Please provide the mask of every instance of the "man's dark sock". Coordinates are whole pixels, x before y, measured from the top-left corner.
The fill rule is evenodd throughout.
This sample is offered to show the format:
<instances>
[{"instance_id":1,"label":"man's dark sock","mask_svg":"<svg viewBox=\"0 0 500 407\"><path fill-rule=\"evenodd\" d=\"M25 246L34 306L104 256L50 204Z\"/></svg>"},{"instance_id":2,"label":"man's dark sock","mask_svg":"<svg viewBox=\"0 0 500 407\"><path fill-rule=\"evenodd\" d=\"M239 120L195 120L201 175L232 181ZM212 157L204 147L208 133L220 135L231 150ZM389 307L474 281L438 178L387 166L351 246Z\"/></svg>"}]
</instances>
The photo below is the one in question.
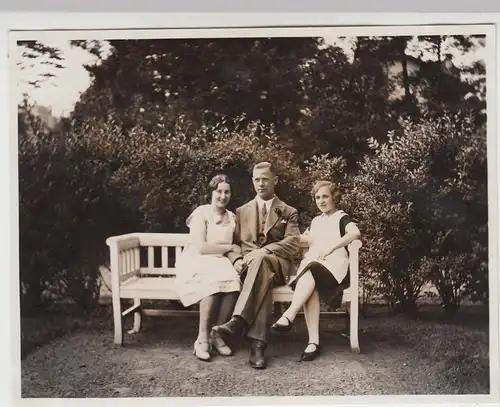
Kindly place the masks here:
<instances>
[{"instance_id":1,"label":"man's dark sock","mask_svg":"<svg viewBox=\"0 0 500 407\"><path fill-rule=\"evenodd\" d=\"M239 315L233 315L233 318L239 322L237 323L240 323L245 327L249 326L248 325L247 321L241 316Z\"/></svg>"}]
</instances>

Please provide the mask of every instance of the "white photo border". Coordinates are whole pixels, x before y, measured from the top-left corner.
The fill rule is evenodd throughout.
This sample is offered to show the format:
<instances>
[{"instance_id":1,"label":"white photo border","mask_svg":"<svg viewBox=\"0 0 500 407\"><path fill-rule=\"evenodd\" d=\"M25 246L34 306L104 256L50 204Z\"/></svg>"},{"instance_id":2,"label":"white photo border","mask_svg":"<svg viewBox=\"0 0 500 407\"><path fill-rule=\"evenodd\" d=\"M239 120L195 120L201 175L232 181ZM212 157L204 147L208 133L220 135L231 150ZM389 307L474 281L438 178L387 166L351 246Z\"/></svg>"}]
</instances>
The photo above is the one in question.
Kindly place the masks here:
<instances>
[{"instance_id":1,"label":"white photo border","mask_svg":"<svg viewBox=\"0 0 500 407\"><path fill-rule=\"evenodd\" d=\"M498 262L498 191L499 183L496 159L500 154L497 139L498 94L497 89L498 58L497 47L499 34L484 15L461 15L425 13L411 14L400 13L364 16L341 13L332 15L303 13L299 15L249 13L207 14L200 13L182 14L132 14L110 13L93 14L89 13L40 13L20 15L11 21L8 44L10 56L18 40L29 39L48 40L55 35L71 39L108 39L266 37L284 37L301 36L308 37L369 35L378 36L395 35L486 34L487 102L489 247L490 326L490 395L388 396L333 396L291 397L173 398L105 399L106 403L164 405L166 401L175 405L254 405L297 404L320 405L326 404L347 405L412 405L471 404L498 402L498 382L499 294ZM18 197L17 138L17 107L15 89L17 82L15 61L12 57L8 63L8 70L2 65L1 77L7 72L9 92L0 100L6 107L0 111L4 133L8 135L8 148L0 148L5 157L1 160L7 178L9 226L8 239L1 249L7 248L6 258L10 260L4 269L9 271L6 283L0 285L5 292L2 296L4 317L9 321L8 329L11 333L7 356L12 369L3 369L10 377L1 377L11 384L6 390L13 395L16 405L63 405L69 402L65 399L20 399L20 332L18 260L19 240L17 202ZM71 399L70 404L102 403L104 399ZM169 27L161 29L153 27Z\"/></svg>"}]
</instances>

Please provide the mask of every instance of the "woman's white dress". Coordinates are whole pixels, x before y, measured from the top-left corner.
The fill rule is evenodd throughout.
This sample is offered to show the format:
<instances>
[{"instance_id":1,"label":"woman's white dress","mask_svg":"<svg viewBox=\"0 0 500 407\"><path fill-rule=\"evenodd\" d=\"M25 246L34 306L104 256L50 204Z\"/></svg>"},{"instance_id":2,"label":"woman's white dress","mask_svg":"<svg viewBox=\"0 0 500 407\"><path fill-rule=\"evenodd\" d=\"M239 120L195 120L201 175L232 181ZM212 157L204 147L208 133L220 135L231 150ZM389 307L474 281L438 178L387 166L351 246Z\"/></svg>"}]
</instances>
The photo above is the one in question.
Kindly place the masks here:
<instances>
[{"instance_id":1,"label":"woman's white dress","mask_svg":"<svg viewBox=\"0 0 500 407\"><path fill-rule=\"evenodd\" d=\"M338 283L341 283L348 273L349 259L347 251L345 247L337 248L323 260L317 261L318 255L330 249L335 242L341 240L340 223L340 219L346 214L344 211L338 210L330 215L322 214L314 218L311 223L308 234L312 241L309 248L299 266L295 277L291 280L289 284L293 284L296 278L300 276L302 271L313 261L320 263L330 272Z\"/></svg>"},{"instance_id":2,"label":"woman's white dress","mask_svg":"<svg viewBox=\"0 0 500 407\"><path fill-rule=\"evenodd\" d=\"M240 278L229 259L225 255L207 254L200 254L195 245L191 243L186 246L181 254L176 260L177 275L175 281L176 291L183 305L187 306L197 303L203 298L221 292L232 292L240 290ZM207 243L231 244L233 240L233 235L235 228L235 215L227 209L224 215L219 215L214 212L211 205L202 205L194 210L186 222L194 242L202 232L203 227L205 230Z\"/></svg>"}]
</instances>

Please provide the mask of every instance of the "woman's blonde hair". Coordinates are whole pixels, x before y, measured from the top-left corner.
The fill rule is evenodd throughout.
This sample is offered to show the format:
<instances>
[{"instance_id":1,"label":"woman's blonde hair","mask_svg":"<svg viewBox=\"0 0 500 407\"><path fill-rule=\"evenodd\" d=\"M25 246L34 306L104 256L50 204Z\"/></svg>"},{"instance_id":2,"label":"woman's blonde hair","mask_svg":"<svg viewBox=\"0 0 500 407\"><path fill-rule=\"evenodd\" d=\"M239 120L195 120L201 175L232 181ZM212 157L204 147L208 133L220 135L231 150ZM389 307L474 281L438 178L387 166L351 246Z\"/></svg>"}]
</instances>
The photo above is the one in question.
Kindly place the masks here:
<instances>
[{"instance_id":1,"label":"woman's blonde hair","mask_svg":"<svg viewBox=\"0 0 500 407\"><path fill-rule=\"evenodd\" d=\"M340 186L332 182L324 180L320 180L315 183L311 191L311 196L314 202L315 200L315 196L319 190L323 187L328 187L332 196L333 201L336 206L338 206L340 202L342 195L342 193L340 189Z\"/></svg>"}]
</instances>

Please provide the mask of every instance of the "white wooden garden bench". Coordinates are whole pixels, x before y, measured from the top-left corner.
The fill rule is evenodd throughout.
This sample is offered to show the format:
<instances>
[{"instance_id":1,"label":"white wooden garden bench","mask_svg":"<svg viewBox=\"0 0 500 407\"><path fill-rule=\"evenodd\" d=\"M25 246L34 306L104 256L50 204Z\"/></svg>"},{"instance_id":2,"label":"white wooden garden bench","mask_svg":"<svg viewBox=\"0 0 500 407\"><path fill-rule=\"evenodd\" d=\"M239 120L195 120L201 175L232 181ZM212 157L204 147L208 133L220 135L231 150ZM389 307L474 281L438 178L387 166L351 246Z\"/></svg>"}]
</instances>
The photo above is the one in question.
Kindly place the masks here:
<instances>
[{"instance_id":1,"label":"white wooden garden bench","mask_svg":"<svg viewBox=\"0 0 500 407\"><path fill-rule=\"evenodd\" d=\"M133 312L134 316L133 329L128 333L136 333L141 330L141 315L181 315L191 312L186 310L168 310L147 309L141 305L141 300L178 300L174 287L174 279L176 274L175 263L176 256L180 254L188 240L188 234L153 233L133 233L117 236L109 237L106 242L110 249L110 259L112 298L114 326L114 344L123 345L123 318ZM350 259L350 286L343 291L343 302L349 304L349 309L350 344L352 351L360 353L358 336L359 296L358 280L359 272L359 250L362 245L361 240L355 240L349 245ZM291 302L294 292L287 286L280 286L273 289L273 302ZM122 311L121 299L133 300L133 304L128 308ZM346 310L335 314L347 314ZM155 256L158 261L155 263Z\"/></svg>"}]
</instances>

